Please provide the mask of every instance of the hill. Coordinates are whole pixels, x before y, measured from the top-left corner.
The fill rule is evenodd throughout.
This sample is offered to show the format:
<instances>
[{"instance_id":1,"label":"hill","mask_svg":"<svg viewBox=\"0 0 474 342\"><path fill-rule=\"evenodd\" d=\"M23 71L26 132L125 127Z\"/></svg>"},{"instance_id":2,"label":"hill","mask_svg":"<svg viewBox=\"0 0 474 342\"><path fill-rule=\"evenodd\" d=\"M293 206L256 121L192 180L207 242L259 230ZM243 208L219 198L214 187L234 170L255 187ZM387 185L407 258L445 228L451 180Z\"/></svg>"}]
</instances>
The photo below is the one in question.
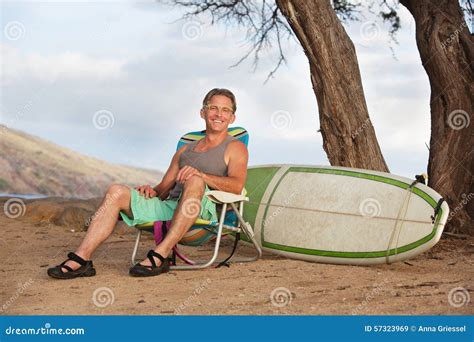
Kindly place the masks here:
<instances>
[{"instance_id":1,"label":"hill","mask_svg":"<svg viewBox=\"0 0 474 342\"><path fill-rule=\"evenodd\" d=\"M141 184L150 184L155 185L161 180L163 173L159 171L137 168L109 163L77 152L23 132L8 128L0 124L0 192L4 193L27 194L41 194L52 196L87 198L102 196L111 183L120 183L135 186Z\"/></svg>"}]
</instances>

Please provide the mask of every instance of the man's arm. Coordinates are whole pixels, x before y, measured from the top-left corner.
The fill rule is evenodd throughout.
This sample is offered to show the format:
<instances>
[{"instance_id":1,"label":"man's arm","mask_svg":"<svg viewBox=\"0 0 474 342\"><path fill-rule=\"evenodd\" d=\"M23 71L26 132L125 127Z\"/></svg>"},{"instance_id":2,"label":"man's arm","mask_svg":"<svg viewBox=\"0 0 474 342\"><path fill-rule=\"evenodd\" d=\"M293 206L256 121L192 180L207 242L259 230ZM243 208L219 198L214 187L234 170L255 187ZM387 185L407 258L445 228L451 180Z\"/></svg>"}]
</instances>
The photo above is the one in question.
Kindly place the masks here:
<instances>
[{"instance_id":1,"label":"man's arm","mask_svg":"<svg viewBox=\"0 0 474 342\"><path fill-rule=\"evenodd\" d=\"M169 192L173 187L175 183L179 170L179 158L182 152L183 153L187 146L185 145L180 148L174 155L172 159L169 167L159 184L153 188L156 192L159 197L163 200L167 198Z\"/></svg>"},{"instance_id":2,"label":"man's arm","mask_svg":"<svg viewBox=\"0 0 474 342\"><path fill-rule=\"evenodd\" d=\"M183 153L187 146L185 145L180 148L175 154L172 159L169 167L162 179L160 183L153 188L149 185L144 185L135 187L136 190L138 190L139 194L145 197L146 199L158 196L163 200L167 198L169 192L175 184L176 177L179 171L179 158L182 152Z\"/></svg>"},{"instance_id":3,"label":"man's arm","mask_svg":"<svg viewBox=\"0 0 474 342\"><path fill-rule=\"evenodd\" d=\"M197 175L201 176L207 185L211 188L222 191L240 194L245 184L247 173L248 151L245 145L241 141L229 143L226 153L229 157L227 176L217 176L204 173L197 170L190 166L186 166L179 171L176 180L183 183L193 175Z\"/></svg>"}]
</instances>

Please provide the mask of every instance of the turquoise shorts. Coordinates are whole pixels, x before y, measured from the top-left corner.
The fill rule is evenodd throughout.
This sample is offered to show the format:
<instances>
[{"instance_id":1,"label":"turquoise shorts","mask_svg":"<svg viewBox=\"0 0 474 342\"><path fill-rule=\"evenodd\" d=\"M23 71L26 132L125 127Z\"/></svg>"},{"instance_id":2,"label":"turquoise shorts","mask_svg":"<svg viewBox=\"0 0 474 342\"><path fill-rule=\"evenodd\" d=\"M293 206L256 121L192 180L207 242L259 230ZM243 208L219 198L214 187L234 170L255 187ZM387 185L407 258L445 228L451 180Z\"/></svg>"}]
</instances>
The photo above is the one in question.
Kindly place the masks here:
<instances>
[{"instance_id":1,"label":"turquoise shorts","mask_svg":"<svg viewBox=\"0 0 474 342\"><path fill-rule=\"evenodd\" d=\"M138 191L134 189L131 189L131 198L130 205L133 215L133 219L127 216L124 212L120 211L120 214L123 220L127 225L132 226L155 221L167 221L171 220L181 195L176 199L161 200L160 198L156 197L148 199L140 195ZM211 221L217 221L217 215L216 204L210 200L204 195L201 201L201 208L199 218ZM210 190L206 184L205 193Z\"/></svg>"}]
</instances>

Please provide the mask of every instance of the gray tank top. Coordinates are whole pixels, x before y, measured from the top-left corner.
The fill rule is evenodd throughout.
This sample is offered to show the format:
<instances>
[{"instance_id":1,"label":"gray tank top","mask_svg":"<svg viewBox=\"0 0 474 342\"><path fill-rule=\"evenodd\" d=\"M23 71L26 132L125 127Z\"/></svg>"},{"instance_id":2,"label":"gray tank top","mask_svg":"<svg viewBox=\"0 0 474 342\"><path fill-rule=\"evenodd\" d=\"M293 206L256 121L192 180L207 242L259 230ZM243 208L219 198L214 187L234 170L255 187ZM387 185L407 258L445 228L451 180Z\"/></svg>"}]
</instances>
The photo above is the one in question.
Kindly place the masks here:
<instances>
[{"instance_id":1,"label":"gray tank top","mask_svg":"<svg viewBox=\"0 0 474 342\"><path fill-rule=\"evenodd\" d=\"M195 152L194 149L198 142L197 140L188 144L186 150L179 156L179 169L180 169L187 165L191 166L204 173L219 176L227 176L227 165L225 164L224 155L227 145L231 142L238 139L228 135L223 142L205 152ZM183 184L176 182L174 188L170 191L169 196L170 199L175 199L179 197L183 189Z\"/></svg>"}]
</instances>

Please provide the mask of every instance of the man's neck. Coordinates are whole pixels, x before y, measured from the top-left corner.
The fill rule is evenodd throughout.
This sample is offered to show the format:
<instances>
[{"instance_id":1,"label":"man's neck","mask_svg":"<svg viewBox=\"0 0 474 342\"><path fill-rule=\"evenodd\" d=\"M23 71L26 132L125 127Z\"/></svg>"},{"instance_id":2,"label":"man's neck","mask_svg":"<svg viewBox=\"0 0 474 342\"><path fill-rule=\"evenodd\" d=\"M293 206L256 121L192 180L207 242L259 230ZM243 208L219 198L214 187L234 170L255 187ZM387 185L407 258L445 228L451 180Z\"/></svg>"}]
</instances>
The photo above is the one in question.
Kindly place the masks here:
<instances>
[{"instance_id":1,"label":"man's neck","mask_svg":"<svg viewBox=\"0 0 474 342\"><path fill-rule=\"evenodd\" d=\"M227 130L222 132L208 132L206 129L206 135L204 138L206 145L211 146L216 146L220 144L227 136L228 135Z\"/></svg>"}]
</instances>

